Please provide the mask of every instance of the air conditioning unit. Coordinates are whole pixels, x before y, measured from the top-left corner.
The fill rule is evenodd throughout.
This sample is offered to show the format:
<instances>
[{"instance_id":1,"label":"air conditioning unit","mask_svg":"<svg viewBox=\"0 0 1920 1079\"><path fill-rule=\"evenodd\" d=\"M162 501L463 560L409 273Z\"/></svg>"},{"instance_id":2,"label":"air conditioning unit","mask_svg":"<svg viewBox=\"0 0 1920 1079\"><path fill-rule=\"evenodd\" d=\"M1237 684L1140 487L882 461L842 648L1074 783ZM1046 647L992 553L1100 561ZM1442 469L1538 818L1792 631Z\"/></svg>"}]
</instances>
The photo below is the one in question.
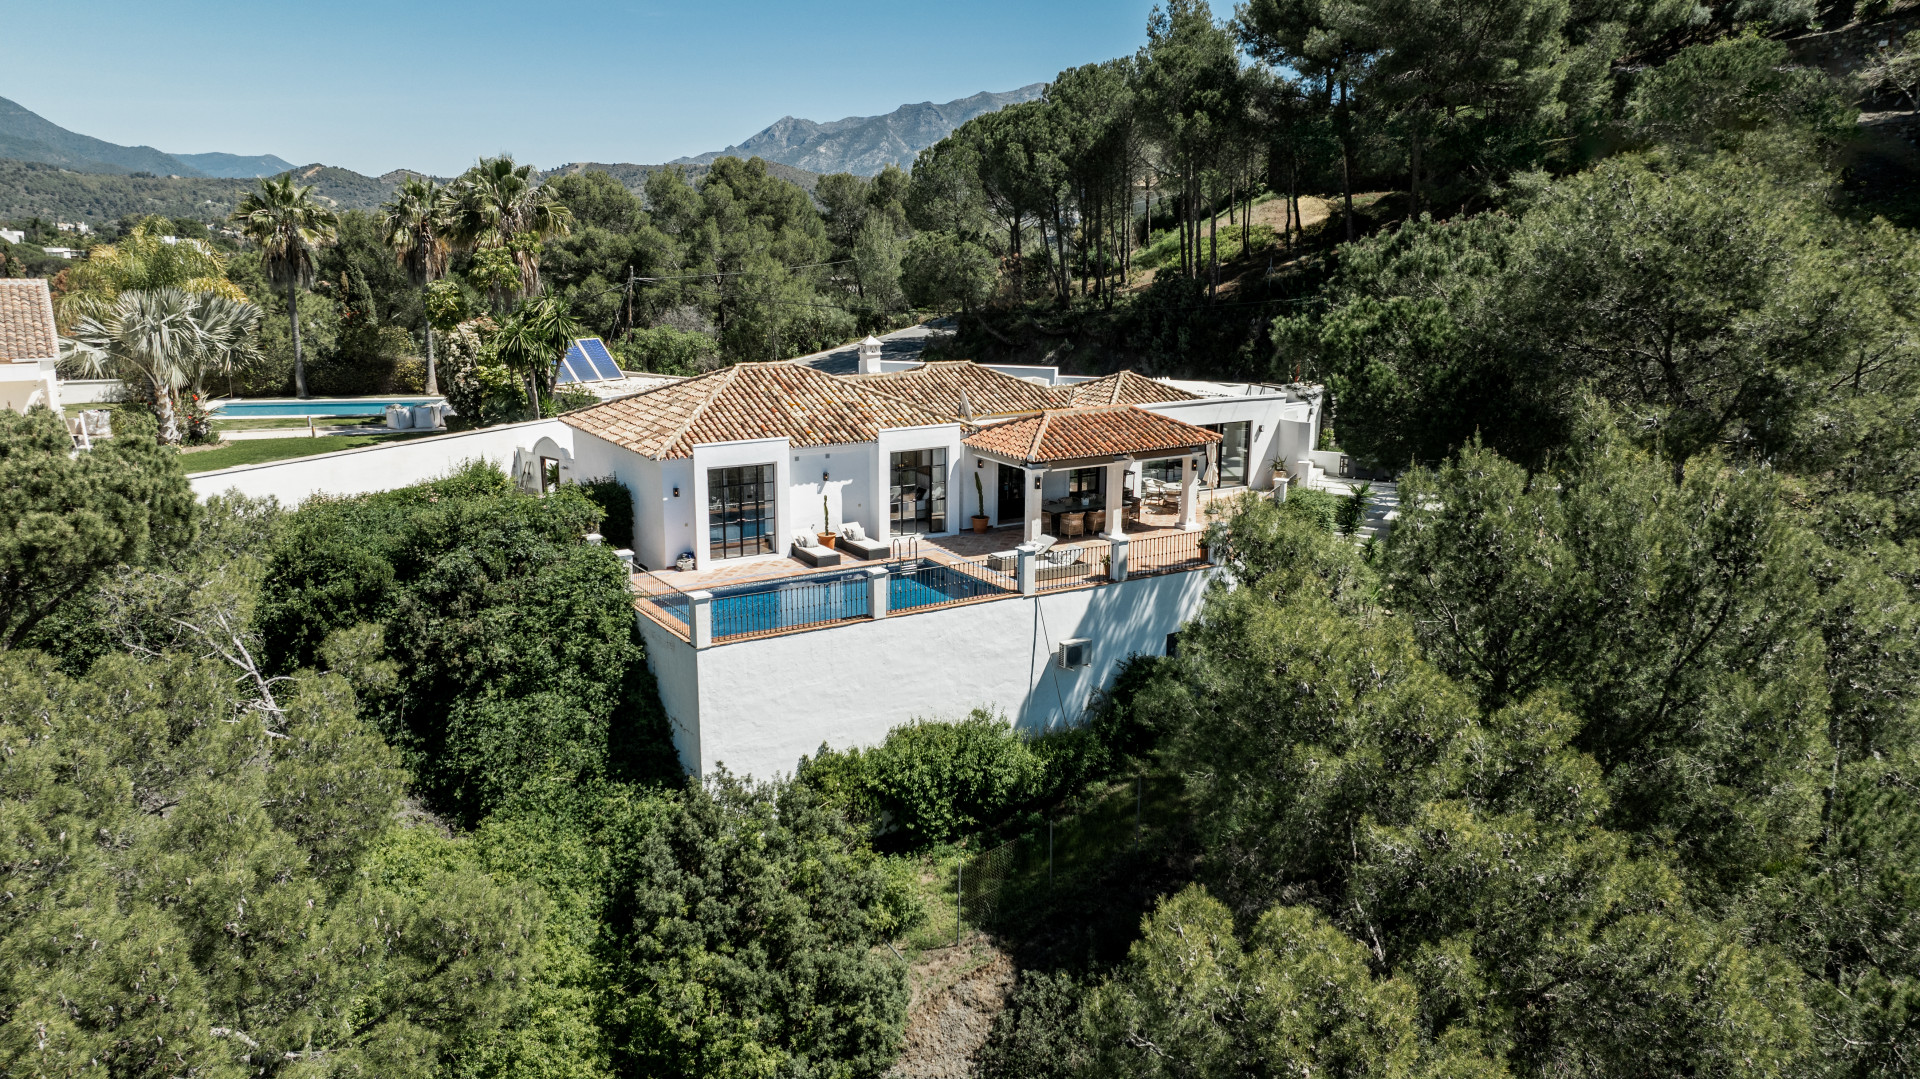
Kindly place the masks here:
<instances>
[{"instance_id":1,"label":"air conditioning unit","mask_svg":"<svg viewBox=\"0 0 1920 1079\"><path fill-rule=\"evenodd\" d=\"M1092 644L1090 639L1079 638L1063 640L1059 645L1056 654L1057 665L1063 669L1073 669L1086 666L1090 663Z\"/></svg>"}]
</instances>

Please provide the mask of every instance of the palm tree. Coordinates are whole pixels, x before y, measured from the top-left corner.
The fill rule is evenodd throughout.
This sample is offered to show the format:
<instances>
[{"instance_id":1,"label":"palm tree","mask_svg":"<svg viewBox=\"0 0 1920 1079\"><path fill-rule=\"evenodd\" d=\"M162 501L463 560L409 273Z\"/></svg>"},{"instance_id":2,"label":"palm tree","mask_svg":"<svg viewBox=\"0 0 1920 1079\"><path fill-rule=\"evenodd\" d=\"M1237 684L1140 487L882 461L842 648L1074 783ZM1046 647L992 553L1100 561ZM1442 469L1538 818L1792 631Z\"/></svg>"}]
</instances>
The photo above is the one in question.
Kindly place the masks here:
<instances>
[{"instance_id":1,"label":"palm tree","mask_svg":"<svg viewBox=\"0 0 1920 1079\"><path fill-rule=\"evenodd\" d=\"M207 396L204 384L208 376L217 372L227 375L230 385L235 370L248 366L260 358L257 334L263 316L260 308L250 302L219 294L201 293L191 295L190 316L200 329L200 345L184 364L185 383L198 398Z\"/></svg>"},{"instance_id":2,"label":"palm tree","mask_svg":"<svg viewBox=\"0 0 1920 1079\"><path fill-rule=\"evenodd\" d=\"M447 213L446 193L429 179L409 176L383 208L386 243L393 248L400 263L407 271L411 281L424 289L443 274L447 267L449 245L445 237ZM429 320L426 330L427 369L425 391L430 394L438 394L433 329Z\"/></svg>"},{"instance_id":3,"label":"palm tree","mask_svg":"<svg viewBox=\"0 0 1920 1079\"><path fill-rule=\"evenodd\" d=\"M505 321L494 340L498 358L521 378L527 390L532 419L540 416L540 392L550 392L561 358L581 327L571 316L565 304L553 296L544 296L526 302Z\"/></svg>"},{"instance_id":4,"label":"palm tree","mask_svg":"<svg viewBox=\"0 0 1920 1079\"><path fill-rule=\"evenodd\" d=\"M244 301L245 295L226 275L226 258L206 242L198 239L174 239L172 221L152 215L134 226L127 235L114 243L93 248L88 259L68 271L68 286L55 300L59 325L71 325L84 314L104 314L124 291L177 287L193 293L214 293Z\"/></svg>"},{"instance_id":5,"label":"palm tree","mask_svg":"<svg viewBox=\"0 0 1920 1079\"><path fill-rule=\"evenodd\" d=\"M539 291L539 242L551 236L568 234L573 218L570 209L556 199L546 187L534 183L531 166L516 166L510 156L482 159L447 188L447 239L465 249L500 249L509 255L518 271L518 295L532 296ZM496 290L495 307L503 306L505 297Z\"/></svg>"},{"instance_id":6,"label":"palm tree","mask_svg":"<svg viewBox=\"0 0 1920 1079\"><path fill-rule=\"evenodd\" d=\"M317 248L333 243L337 237L338 215L311 197L312 187L295 186L290 173L260 180L257 190L247 193L230 216L247 238L261 246L263 266L271 283L286 288L295 364L296 396L307 397L297 311L297 289L313 280L314 256Z\"/></svg>"},{"instance_id":7,"label":"palm tree","mask_svg":"<svg viewBox=\"0 0 1920 1079\"><path fill-rule=\"evenodd\" d=\"M186 380L189 368L206 345L206 333L193 316L198 298L179 288L124 291L109 308L80 318L72 334L69 358L91 374L134 373L150 385L160 416L162 441L176 444L181 437L173 406L173 390Z\"/></svg>"}]
</instances>

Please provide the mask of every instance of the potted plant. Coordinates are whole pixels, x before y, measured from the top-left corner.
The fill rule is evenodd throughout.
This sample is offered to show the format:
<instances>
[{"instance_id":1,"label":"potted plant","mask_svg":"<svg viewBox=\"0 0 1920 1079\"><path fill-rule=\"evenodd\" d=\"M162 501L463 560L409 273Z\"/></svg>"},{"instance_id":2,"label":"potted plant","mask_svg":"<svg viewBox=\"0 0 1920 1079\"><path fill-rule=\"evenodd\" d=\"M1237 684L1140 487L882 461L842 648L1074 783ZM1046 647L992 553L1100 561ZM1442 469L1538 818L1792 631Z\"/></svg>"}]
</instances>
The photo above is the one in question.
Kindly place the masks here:
<instances>
[{"instance_id":1,"label":"potted plant","mask_svg":"<svg viewBox=\"0 0 1920 1079\"><path fill-rule=\"evenodd\" d=\"M970 518L972 529L975 533L984 533L989 530L990 519L984 512L984 491L980 474L976 470L974 477L979 512Z\"/></svg>"},{"instance_id":2,"label":"potted plant","mask_svg":"<svg viewBox=\"0 0 1920 1079\"><path fill-rule=\"evenodd\" d=\"M828 497L823 493L822 500L822 530L817 535L817 539L821 547L830 549L834 547L835 534L831 529L829 505Z\"/></svg>"}]
</instances>

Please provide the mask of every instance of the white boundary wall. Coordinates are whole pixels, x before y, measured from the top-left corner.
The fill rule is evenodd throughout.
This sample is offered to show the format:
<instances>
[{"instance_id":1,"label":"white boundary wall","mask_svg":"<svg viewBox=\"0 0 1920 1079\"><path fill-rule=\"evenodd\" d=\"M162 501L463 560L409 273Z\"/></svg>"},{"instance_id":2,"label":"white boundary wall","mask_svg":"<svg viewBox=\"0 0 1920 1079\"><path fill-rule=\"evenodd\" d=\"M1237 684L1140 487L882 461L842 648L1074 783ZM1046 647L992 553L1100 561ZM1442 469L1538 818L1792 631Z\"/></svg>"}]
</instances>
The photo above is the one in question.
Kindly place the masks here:
<instances>
[{"instance_id":1,"label":"white boundary wall","mask_svg":"<svg viewBox=\"0 0 1920 1079\"><path fill-rule=\"evenodd\" d=\"M1218 571L1176 573L1030 597L1019 596L728 644L699 651L642 615L638 619L683 766L705 774L721 763L735 773L765 778L793 773L801 756L813 754L823 743L837 749L878 744L890 729L916 718L957 719L976 706L1004 713L1026 732L1042 733L1080 722L1095 691L1110 685L1120 662L1131 654L1164 655L1167 637L1197 613L1206 588ZM1076 670L1059 669L1052 654L1061 640L1078 637L1092 640L1091 663Z\"/></svg>"},{"instance_id":2,"label":"white boundary wall","mask_svg":"<svg viewBox=\"0 0 1920 1079\"><path fill-rule=\"evenodd\" d=\"M463 462L476 459L487 460L511 475L516 450L533 447L543 436L572 453L574 430L555 418L363 447L317 456L218 470L188 477L198 499L234 491L253 497L273 496L290 508L319 493L350 496L389 490L441 477Z\"/></svg>"}]
</instances>

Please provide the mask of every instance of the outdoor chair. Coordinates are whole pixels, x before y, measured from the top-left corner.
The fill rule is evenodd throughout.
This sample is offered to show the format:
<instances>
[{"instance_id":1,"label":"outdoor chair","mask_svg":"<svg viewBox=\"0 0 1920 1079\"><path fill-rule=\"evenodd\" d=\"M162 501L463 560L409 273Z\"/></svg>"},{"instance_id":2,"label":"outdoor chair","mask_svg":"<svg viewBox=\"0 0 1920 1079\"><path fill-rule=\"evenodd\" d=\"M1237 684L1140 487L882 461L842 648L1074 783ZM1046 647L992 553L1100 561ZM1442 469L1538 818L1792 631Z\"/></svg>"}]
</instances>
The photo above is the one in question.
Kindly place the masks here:
<instances>
[{"instance_id":1,"label":"outdoor chair","mask_svg":"<svg viewBox=\"0 0 1920 1079\"><path fill-rule=\"evenodd\" d=\"M1084 522L1085 514L1081 512L1061 513L1059 527L1062 538L1069 538L1083 535L1085 531Z\"/></svg>"},{"instance_id":2,"label":"outdoor chair","mask_svg":"<svg viewBox=\"0 0 1920 1079\"><path fill-rule=\"evenodd\" d=\"M1035 573L1036 581L1042 583L1089 576L1094 564L1082 560L1085 548L1071 547L1052 549L1042 553Z\"/></svg>"},{"instance_id":3,"label":"outdoor chair","mask_svg":"<svg viewBox=\"0 0 1920 1079\"><path fill-rule=\"evenodd\" d=\"M812 544L796 542L792 550L792 557L812 567L829 567L841 564L842 558L837 550Z\"/></svg>"},{"instance_id":4,"label":"outdoor chair","mask_svg":"<svg viewBox=\"0 0 1920 1079\"><path fill-rule=\"evenodd\" d=\"M863 526L857 523L850 523L844 527L837 545L858 557L862 562L888 558L891 548L889 543L870 538L865 535Z\"/></svg>"},{"instance_id":5,"label":"outdoor chair","mask_svg":"<svg viewBox=\"0 0 1920 1079\"><path fill-rule=\"evenodd\" d=\"M1096 535L1102 533L1107 525L1107 514L1105 510L1090 511L1087 515L1086 526L1087 532Z\"/></svg>"}]
</instances>

